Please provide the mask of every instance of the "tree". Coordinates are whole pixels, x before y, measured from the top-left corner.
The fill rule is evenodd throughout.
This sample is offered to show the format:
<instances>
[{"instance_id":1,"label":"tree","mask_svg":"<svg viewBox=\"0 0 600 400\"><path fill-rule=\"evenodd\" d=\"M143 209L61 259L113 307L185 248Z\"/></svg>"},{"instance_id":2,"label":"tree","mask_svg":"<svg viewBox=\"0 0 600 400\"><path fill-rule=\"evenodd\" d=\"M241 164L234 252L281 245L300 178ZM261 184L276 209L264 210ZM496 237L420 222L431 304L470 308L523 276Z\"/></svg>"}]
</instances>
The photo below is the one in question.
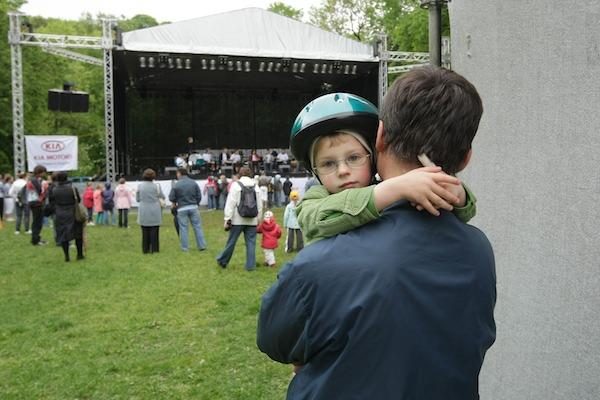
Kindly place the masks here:
<instances>
[{"instance_id":1,"label":"tree","mask_svg":"<svg viewBox=\"0 0 600 400\"><path fill-rule=\"evenodd\" d=\"M118 21L118 26L125 32L134 30L147 28L159 25L155 18L147 15L139 14L129 19L122 19Z\"/></svg>"},{"instance_id":2,"label":"tree","mask_svg":"<svg viewBox=\"0 0 600 400\"><path fill-rule=\"evenodd\" d=\"M324 0L320 7L312 7L310 11L310 19L311 23L325 29L359 41L366 42L372 40L375 34L382 31L382 25L385 2L385 0Z\"/></svg>"},{"instance_id":3,"label":"tree","mask_svg":"<svg viewBox=\"0 0 600 400\"><path fill-rule=\"evenodd\" d=\"M297 9L282 2L274 2L268 6L267 10L290 18L295 19L300 21L303 16L303 12L301 9Z\"/></svg>"}]
</instances>

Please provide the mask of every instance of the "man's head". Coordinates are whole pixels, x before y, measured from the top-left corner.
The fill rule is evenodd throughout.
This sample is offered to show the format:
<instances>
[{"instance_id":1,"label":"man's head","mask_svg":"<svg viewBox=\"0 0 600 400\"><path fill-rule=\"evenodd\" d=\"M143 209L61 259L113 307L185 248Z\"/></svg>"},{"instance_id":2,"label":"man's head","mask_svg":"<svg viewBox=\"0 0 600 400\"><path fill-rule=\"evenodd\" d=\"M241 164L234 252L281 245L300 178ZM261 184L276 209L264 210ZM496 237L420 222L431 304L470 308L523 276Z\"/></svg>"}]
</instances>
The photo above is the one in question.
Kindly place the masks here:
<instances>
[{"instance_id":1,"label":"man's head","mask_svg":"<svg viewBox=\"0 0 600 400\"><path fill-rule=\"evenodd\" d=\"M245 176L248 177L252 177L253 175L252 171L249 167L245 166L244 166L239 169L238 174L241 177Z\"/></svg>"},{"instance_id":2,"label":"man's head","mask_svg":"<svg viewBox=\"0 0 600 400\"><path fill-rule=\"evenodd\" d=\"M483 110L482 101L474 86L459 74L442 68L429 66L413 69L395 81L386 94L380 113L381 124L378 131L376 147L378 152L388 156L411 165L419 165L417 155L424 153L437 165L441 166L445 172L453 174L464 168L470 156L471 144L476 133Z\"/></svg>"},{"instance_id":3,"label":"man's head","mask_svg":"<svg viewBox=\"0 0 600 400\"><path fill-rule=\"evenodd\" d=\"M187 176L188 174L188 172L186 168L178 168L176 174L176 175L178 179L184 176Z\"/></svg>"},{"instance_id":4,"label":"man's head","mask_svg":"<svg viewBox=\"0 0 600 400\"><path fill-rule=\"evenodd\" d=\"M37 165L36 167L35 165L33 172L34 176L39 177L43 176L47 171L46 167L42 165Z\"/></svg>"}]
</instances>

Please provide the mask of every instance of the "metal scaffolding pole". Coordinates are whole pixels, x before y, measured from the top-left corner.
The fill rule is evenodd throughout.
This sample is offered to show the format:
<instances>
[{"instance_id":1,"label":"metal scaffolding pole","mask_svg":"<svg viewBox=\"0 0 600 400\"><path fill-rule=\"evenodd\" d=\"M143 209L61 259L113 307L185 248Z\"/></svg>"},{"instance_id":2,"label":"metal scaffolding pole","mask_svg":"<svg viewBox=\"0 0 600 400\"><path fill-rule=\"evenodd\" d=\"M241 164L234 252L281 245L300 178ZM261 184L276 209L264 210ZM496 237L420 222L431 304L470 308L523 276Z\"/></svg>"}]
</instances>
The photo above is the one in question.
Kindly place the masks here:
<instances>
[{"instance_id":1,"label":"metal scaffolding pole","mask_svg":"<svg viewBox=\"0 0 600 400\"><path fill-rule=\"evenodd\" d=\"M379 85L378 96L378 107L381 107L387 90L388 84L388 67L389 55L387 51L387 35L383 34L379 34L377 37L377 52L379 56L379 77L378 81Z\"/></svg>"},{"instance_id":2,"label":"metal scaffolding pole","mask_svg":"<svg viewBox=\"0 0 600 400\"><path fill-rule=\"evenodd\" d=\"M14 169L15 176L25 171L24 118L23 95L22 60L22 53L20 44L21 28L20 13L8 13L10 22L8 37L11 53L12 100L13 122L13 147Z\"/></svg>"},{"instance_id":3,"label":"metal scaffolding pole","mask_svg":"<svg viewBox=\"0 0 600 400\"><path fill-rule=\"evenodd\" d=\"M114 113L113 78L113 64L112 51L113 47L112 30L115 21L111 19L102 19L103 34L102 38L104 66L105 124L105 143L106 159L106 182L114 182L116 178L116 165L114 139Z\"/></svg>"},{"instance_id":4,"label":"metal scaffolding pole","mask_svg":"<svg viewBox=\"0 0 600 400\"><path fill-rule=\"evenodd\" d=\"M442 39L441 35L442 31L442 8L449 0L421 0L421 7L429 10L429 44L430 64L436 66L441 66L442 62Z\"/></svg>"}]
</instances>

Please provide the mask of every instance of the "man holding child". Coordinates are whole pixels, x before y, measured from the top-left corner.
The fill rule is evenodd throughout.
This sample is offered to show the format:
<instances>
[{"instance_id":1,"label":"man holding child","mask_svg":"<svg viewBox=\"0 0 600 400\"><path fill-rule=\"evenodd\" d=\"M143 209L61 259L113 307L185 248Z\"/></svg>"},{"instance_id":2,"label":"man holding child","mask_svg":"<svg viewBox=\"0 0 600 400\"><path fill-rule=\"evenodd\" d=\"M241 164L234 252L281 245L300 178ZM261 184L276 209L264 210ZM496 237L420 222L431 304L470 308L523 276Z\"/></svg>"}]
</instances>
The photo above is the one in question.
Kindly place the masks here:
<instances>
[{"instance_id":1,"label":"man holding child","mask_svg":"<svg viewBox=\"0 0 600 400\"><path fill-rule=\"evenodd\" d=\"M405 200L384 208L375 220L343 234L321 240L305 248L295 259L281 270L277 281L263 297L259 318L257 343L260 349L276 361L298 365L298 371L288 389L288 399L436 399L453 400L478 399L478 377L486 351L495 341L494 307L496 298L494 257L490 243L481 231L462 222L442 204L439 214L419 211ZM421 166L417 157L424 153L447 173L454 174L466 167L471 155L471 143L477 131L483 109L480 97L472 84L456 73L438 67L424 67L409 72L393 83L382 104L374 148L377 170L384 182L414 171ZM331 158L336 175L342 170L350 172L356 163L351 156Z\"/></svg>"}]
</instances>

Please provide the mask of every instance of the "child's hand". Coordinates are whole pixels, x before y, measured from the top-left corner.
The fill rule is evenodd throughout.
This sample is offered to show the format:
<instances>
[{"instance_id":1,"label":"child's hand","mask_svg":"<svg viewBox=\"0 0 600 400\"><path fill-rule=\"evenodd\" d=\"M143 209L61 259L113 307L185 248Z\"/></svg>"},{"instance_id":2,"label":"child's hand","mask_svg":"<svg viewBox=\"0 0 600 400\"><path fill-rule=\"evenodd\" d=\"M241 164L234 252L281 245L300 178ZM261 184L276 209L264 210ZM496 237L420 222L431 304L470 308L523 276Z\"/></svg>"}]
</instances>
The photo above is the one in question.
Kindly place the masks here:
<instances>
[{"instance_id":1,"label":"child's hand","mask_svg":"<svg viewBox=\"0 0 600 400\"><path fill-rule=\"evenodd\" d=\"M453 208L453 204L458 204L460 200L459 192L462 188L464 201L464 189L457 178L446 174L442 171L440 167L423 167L409 172L398 177L392 178L398 180L397 184L402 186L403 198L409 201L420 210L424 209L433 215L439 216L439 208L451 211Z\"/></svg>"}]
</instances>

